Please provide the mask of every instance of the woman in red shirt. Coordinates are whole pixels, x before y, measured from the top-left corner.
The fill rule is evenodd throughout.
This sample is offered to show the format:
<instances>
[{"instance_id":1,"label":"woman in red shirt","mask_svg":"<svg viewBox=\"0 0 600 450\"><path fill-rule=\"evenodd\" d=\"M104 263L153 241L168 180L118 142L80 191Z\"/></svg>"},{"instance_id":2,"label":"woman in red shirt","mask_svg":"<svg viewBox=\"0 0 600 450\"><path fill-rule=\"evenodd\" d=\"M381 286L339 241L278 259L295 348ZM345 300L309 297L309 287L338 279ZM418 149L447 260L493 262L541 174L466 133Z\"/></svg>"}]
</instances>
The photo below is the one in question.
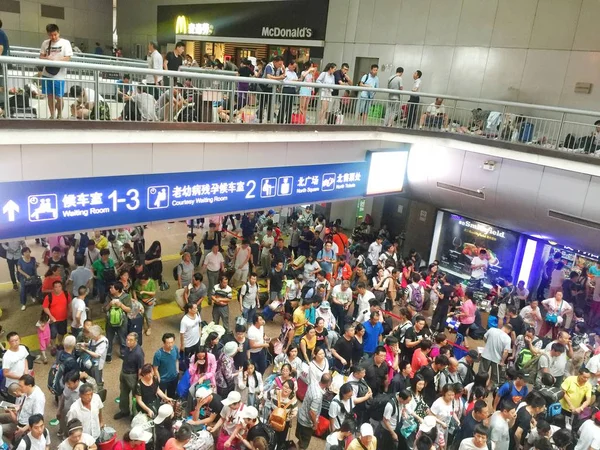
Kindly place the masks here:
<instances>
[{"instance_id":1,"label":"woman in red shirt","mask_svg":"<svg viewBox=\"0 0 600 450\"><path fill-rule=\"evenodd\" d=\"M42 285L42 294L46 295L53 291L53 285L54 281L62 281L60 273L60 266L56 265L52 265L44 275L44 279Z\"/></svg>"}]
</instances>

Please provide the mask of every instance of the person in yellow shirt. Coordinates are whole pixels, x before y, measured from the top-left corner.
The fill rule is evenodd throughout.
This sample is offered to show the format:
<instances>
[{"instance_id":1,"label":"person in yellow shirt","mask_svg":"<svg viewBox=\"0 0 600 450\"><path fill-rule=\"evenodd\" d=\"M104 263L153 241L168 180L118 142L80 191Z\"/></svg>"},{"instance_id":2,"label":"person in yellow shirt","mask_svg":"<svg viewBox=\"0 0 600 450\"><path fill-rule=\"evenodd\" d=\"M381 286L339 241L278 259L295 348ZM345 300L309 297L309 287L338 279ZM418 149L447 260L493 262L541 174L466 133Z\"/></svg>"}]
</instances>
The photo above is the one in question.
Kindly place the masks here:
<instances>
[{"instance_id":1,"label":"person in yellow shirt","mask_svg":"<svg viewBox=\"0 0 600 450\"><path fill-rule=\"evenodd\" d=\"M103 236L99 230L95 230L94 233L94 240L96 244L96 246L98 250L102 250L108 247L108 240L104 235Z\"/></svg>"},{"instance_id":2,"label":"person in yellow shirt","mask_svg":"<svg viewBox=\"0 0 600 450\"><path fill-rule=\"evenodd\" d=\"M311 301L303 300L301 305L296 308L293 313L293 322L295 329L294 340L296 345L299 345L300 338L302 337L305 331L305 326L309 323L306 317L305 311L311 307Z\"/></svg>"},{"instance_id":3,"label":"person in yellow shirt","mask_svg":"<svg viewBox=\"0 0 600 450\"><path fill-rule=\"evenodd\" d=\"M590 371L584 367L580 367L578 376L571 376L566 378L562 383L561 388L565 393L564 397L561 400L562 409L568 413L568 415L581 413L591 402L592 396L592 387L589 381L591 377Z\"/></svg>"},{"instance_id":4,"label":"person in yellow shirt","mask_svg":"<svg viewBox=\"0 0 600 450\"><path fill-rule=\"evenodd\" d=\"M374 435L373 429L372 425L368 423L363 423L360 428L360 436L354 439L348 446L346 450L376 450L377 446L377 439Z\"/></svg>"}]
</instances>

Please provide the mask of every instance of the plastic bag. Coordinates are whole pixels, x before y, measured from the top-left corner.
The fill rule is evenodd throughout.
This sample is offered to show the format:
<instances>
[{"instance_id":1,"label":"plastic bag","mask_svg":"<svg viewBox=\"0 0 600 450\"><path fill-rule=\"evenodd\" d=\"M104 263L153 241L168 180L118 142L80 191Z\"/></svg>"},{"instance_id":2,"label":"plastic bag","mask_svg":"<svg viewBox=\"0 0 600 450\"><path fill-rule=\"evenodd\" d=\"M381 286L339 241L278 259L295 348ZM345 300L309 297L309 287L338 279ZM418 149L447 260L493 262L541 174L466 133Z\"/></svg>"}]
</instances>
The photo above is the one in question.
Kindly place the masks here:
<instances>
[{"instance_id":1,"label":"plastic bag","mask_svg":"<svg viewBox=\"0 0 600 450\"><path fill-rule=\"evenodd\" d=\"M410 436L417 430L417 423L415 419L411 416L405 418L402 422L401 430L400 431L403 437L407 439Z\"/></svg>"},{"instance_id":2,"label":"plastic bag","mask_svg":"<svg viewBox=\"0 0 600 450\"><path fill-rule=\"evenodd\" d=\"M98 442L102 443L103 442L107 442L111 440L116 434L116 430L114 428L107 426L105 426L101 431L99 438L98 437Z\"/></svg>"}]
</instances>

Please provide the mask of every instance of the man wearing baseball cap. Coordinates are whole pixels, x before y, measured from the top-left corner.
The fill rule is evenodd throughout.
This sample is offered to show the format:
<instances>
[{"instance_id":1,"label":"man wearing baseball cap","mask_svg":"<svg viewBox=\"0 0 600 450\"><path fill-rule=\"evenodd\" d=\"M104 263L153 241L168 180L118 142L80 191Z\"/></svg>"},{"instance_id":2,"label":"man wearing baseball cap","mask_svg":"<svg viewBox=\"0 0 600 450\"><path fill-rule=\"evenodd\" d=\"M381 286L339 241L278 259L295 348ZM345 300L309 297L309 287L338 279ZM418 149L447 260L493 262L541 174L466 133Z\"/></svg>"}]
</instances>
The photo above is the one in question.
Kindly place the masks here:
<instances>
[{"instance_id":1,"label":"man wearing baseball cap","mask_svg":"<svg viewBox=\"0 0 600 450\"><path fill-rule=\"evenodd\" d=\"M251 444L256 437L262 437L269 441L271 437L265 428L265 425L258 420L258 410L254 407L248 405L241 413L241 417L243 418L245 426L248 431L246 435L246 438L242 440L243 444L248 448L254 448Z\"/></svg>"},{"instance_id":2,"label":"man wearing baseball cap","mask_svg":"<svg viewBox=\"0 0 600 450\"><path fill-rule=\"evenodd\" d=\"M465 386L473 382L475 377L474 365L477 360L479 362L480 356L477 350L471 349L464 357L459 360L458 364L458 368L457 372L462 385Z\"/></svg>"},{"instance_id":3,"label":"man wearing baseball cap","mask_svg":"<svg viewBox=\"0 0 600 450\"><path fill-rule=\"evenodd\" d=\"M360 436L356 438L351 442L347 448L347 450L376 450L377 446L377 439L374 435L374 433L372 425L368 423L363 423L360 428Z\"/></svg>"},{"instance_id":4,"label":"man wearing baseball cap","mask_svg":"<svg viewBox=\"0 0 600 450\"><path fill-rule=\"evenodd\" d=\"M196 400L196 404L194 409L192 412L192 419L187 422L195 428L202 425L209 426L215 424L219 417L223 408L222 399L218 394L215 394L210 388L202 387L197 389L195 394ZM201 417L200 412L203 408L203 414Z\"/></svg>"}]
</instances>

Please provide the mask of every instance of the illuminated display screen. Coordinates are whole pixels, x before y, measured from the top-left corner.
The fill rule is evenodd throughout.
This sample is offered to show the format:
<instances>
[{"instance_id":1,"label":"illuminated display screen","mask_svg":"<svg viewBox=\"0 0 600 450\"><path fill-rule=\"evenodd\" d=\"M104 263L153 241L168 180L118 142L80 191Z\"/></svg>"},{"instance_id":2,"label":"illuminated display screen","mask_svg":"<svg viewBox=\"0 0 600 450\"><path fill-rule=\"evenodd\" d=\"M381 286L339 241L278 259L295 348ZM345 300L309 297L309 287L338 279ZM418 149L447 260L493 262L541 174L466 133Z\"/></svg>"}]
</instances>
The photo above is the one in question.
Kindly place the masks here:
<instances>
[{"instance_id":1,"label":"illuminated display screen","mask_svg":"<svg viewBox=\"0 0 600 450\"><path fill-rule=\"evenodd\" d=\"M408 151L382 151L380 152L374 152L370 153L370 158L369 181L367 187L367 195L373 195L398 192L403 192L408 156Z\"/></svg>"}]
</instances>

